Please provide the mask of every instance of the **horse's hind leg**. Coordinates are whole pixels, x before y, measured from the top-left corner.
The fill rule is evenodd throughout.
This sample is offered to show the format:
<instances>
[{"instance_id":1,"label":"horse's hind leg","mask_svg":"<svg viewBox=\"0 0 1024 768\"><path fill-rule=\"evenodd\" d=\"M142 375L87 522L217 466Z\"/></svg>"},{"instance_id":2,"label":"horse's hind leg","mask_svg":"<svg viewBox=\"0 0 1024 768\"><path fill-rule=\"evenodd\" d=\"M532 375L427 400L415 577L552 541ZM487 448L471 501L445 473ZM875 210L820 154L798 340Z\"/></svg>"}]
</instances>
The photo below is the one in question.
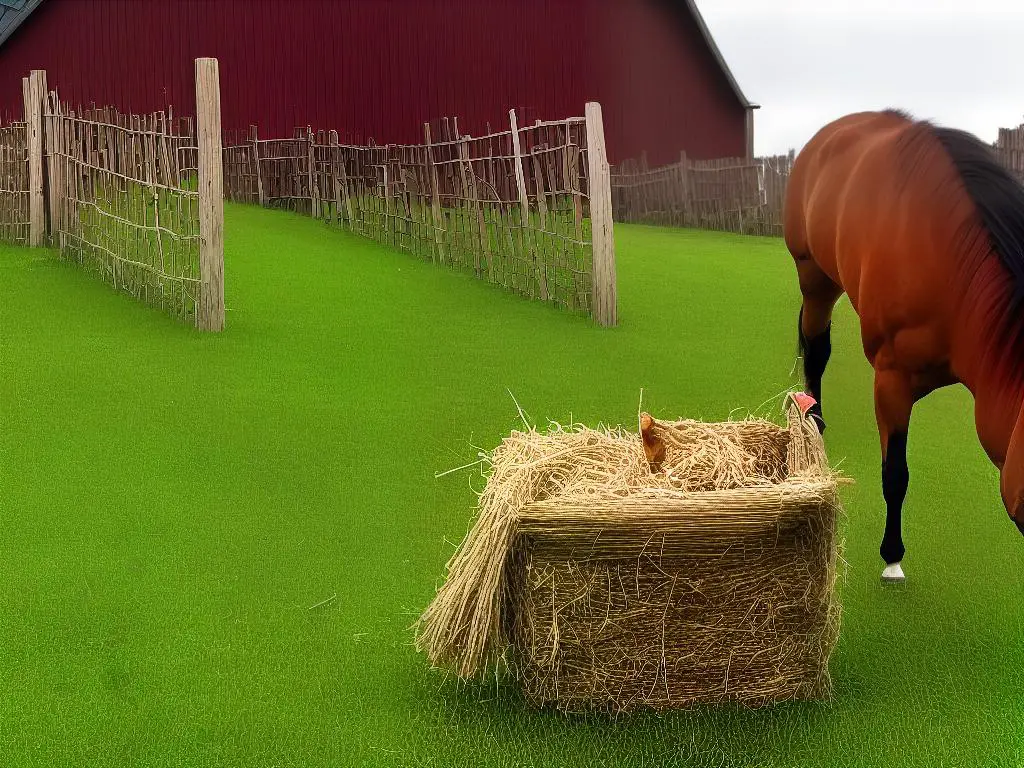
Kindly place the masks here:
<instances>
[{"instance_id":1,"label":"horse's hind leg","mask_svg":"<svg viewBox=\"0 0 1024 768\"><path fill-rule=\"evenodd\" d=\"M822 379L831 354L831 325L832 313L837 300L842 294L843 290L810 259L800 259L796 263L803 300L799 315L798 329L800 353L803 359L805 386L817 402L809 411L809 415L814 419L823 434L825 427L822 409Z\"/></svg>"}]
</instances>

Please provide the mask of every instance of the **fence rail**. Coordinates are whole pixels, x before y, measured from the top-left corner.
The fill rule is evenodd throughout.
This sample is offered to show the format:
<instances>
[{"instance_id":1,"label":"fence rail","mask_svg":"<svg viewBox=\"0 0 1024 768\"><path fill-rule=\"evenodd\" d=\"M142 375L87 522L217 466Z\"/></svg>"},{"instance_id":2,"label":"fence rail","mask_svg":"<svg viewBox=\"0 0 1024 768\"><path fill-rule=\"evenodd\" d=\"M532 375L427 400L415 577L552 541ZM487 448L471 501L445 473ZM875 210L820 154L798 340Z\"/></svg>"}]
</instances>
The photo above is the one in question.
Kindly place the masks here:
<instances>
[{"instance_id":1,"label":"fence rail","mask_svg":"<svg viewBox=\"0 0 1024 768\"><path fill-rule=\"evenodd\" d=\"M337 133L301 129L291 138L260 139L255 128L245 140L223 148L224 178L226 199L298 211L434 262L464 271L522 295L593 316L603 325L614 325L615 282L610 210L594 205L593 175L598 174L607 198L608 180L602 133L594 142L601 116L597 105L588 105L588 116L519 126L512 110L509 129L478 137L459 134L456 120L441 121L439 130L425 126L423 145L360 146L340 143ZM607 219L595 236L594 211Z\"/></svg>"}]
</instances>

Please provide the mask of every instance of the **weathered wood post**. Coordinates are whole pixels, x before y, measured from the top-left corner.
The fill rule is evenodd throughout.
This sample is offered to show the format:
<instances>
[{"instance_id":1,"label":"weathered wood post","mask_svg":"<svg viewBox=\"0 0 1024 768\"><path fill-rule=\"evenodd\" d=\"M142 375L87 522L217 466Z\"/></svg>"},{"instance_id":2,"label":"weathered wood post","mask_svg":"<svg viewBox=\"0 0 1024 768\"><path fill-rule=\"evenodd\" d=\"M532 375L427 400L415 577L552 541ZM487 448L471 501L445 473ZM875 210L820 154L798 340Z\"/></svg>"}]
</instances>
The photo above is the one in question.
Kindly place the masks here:
<instances>
[{"instance_id":1,"label":"weathered wood post","mask_svg":"<svg viewBox=\"0 0 1024 768\"><path fill-rule=\"evenodd\" d=\"M27 78L22 78L29 174L29 246L38 247L44 244L46 236L46 215L44 195L43 168L43 102L47 92L45 70L33 70Z\"/></svg>"},{"instance_id":2,"label":"weathered wood post","mask_svg":"<svg viewBox=\"0 0 1024 768\"><path fill-rule=\"evenodd\" d=\"M433 154L431 132L429 123L424 123L426 154L426 159L431 192L431 206L433 226L433 233L435 244L435 260L441 263L445 262L444 244L446 232L444 220L441 210L437 172Z\"/></svg>"},{"instance_id":3,"label":"weathered wood post","mask_svg":"<svg viewBox=\"0 0 1024 768\"><path fill-rule=\"evenodd\" d=\"M61 111L57 93L46 90L44 94L43 107L43 124L45 163L46 209L48 236L48 242L51 247L63 247L64 217L63 212L67 196L66 192L67 164L64 156L65 152L62 137L64 127L59 116Z\"/></svg>"},{"instance_id":4,"label":"weathered wood post","mask_svg":"<svg viewBox=\"0 0 1024 768\"><path fill-rule=\"evenodd\" d=\"M460 161L460 170L462 178L464 194L467 199L467 210L476 217L478 226L479 244L474 250L474 268L476 277L482 277L482 257L486 260L490 274L492 257L484 212L476 182L476 176L472 166L469 144L471 138L468 134L460 137L458 149Z\"/></svg>"},{"instance_id":5,"label":"weathered wood post","mask_svg":"<svg viewBox=\"0 0 1024 768\"><path fill-rule=\"evenodd\" d=\"M223 179L219 74L218 61L214 58L198 58L196 62L196 86L200 230L200 285L197 324L201 330L222 331L225 323L224 300L223 197Z\"/></svg>"},{"instance_id":6,"label":"weathered wood post","mask_svg":"<svg viewBox=\"0 0 1024 768\"><path fill-rule=\"evenodd\" d=\"M62 218L64 176L65 166L62 145L59 141L63 126L58 116L60 112L57 94L46 91L44 95L44 104L43 125L46 160L47 211L50 247L60 247L63 229Z\"/></svg>"},{"instance_id":7,"label":"weathered wood post","mask_svg":"<svg viewBox=\"0 0 1024 768\"><path fill-rule=\"evenodd\" d=\"M684 149L680 154L680 184L682 193L681 218L676 222L676 226L690 226L691 216L691 203L693 199L691 188L690 162Z\"/></svg>"},{"instance_id":8,"label":"weathered wood post","mask_svg":"<svg viewBox=\"0 0 1024 768\"><path fill-rule=\"evenodd\" d=\"M391 187L391 180L389 174L389 158L385 155L381 164L383 191L385 207L385 216L384 220L385 230L385 242L394 247L397 243L397 222L392 204Z\"/></svg>"},{"instance_id":9,"label":"weathered wood post","mask_svg":"<svg viewBox=\"0 0 1024 768\"><path fill-rule=\"evenodd\" d=\"M319 219L321 216L321 197L319 187L319 180L316 166L315 137L310 126L306 130L307 154L307 167L308 181L311 203L311 217Z\"/></svg>"},{"instance_id":10,"label":"weathered wood post","mask_svg":"<svg viewBox=\"0 0 1024 768\"><path fill-rule=\"evenodd\" d=\"M529 226L529 205L523 165L519 131L515 109L510 109L509 114L514 161L514 167L522 225L525 231Z\"/></svg>"},{"instance_id":11,"label":"weathered wood post","mask_svg":"<svg viewBox=\"0 0 1024 768\"><path fill-rule=\"evenodd\" d=\"M532 164L535 182L537 186L537 198L540 221L540 230L547 230L547 218L548 212L547 208L546 191L543 168L539 154L547 150L547 145L543 144L538 147L534 147L531 152L532 158Z\"/></svg>"},{"instance_id":12,"label":"weathered wood post","mask_svg":"<svg viewBox=\"0 0 1024 768\"><path fill-rule=\"evenodd\" d=\"M257 201L261 207L266 207L266 200L262 178L258 134L256 124L250 127L251 133L252 154L256 180L257 190Z\"/></svg>"},{"instance_id":13,"label":"weathered wood post","mask_svg":"<svg viewBox=\"0 0 1024 768\"><path fill-rule=\"evenodd\" d=\"M344 219L342 212L341 199L341 184L337 166L339 139L336 129L328 132L328 159L327 163L329 178L328 191L332 194L333 206L333 216L329 219L335 223L343 223Z\"/></svg>"},{"instance_id":14,"label":"weathered wood post","mask_svg":"<svg viewBox=\"0 0 1024 768\"><path fill-rule=\"evenodd\" d=\"M605 141L601 105L597 102L587 102L585 112L587 137L588 178L593 257L592 298L591 311L594 318L600 325L608 327L616 325L616 273L614 239L611 202L610 173Z\"/></svg>"},{"instance_id":15,"label":"weathered wood post","mask_svg":"<svg viewBox=\"0 0 1024 768\"><path fill-rule=\"evenodd\" d=\"M536 248L530 242L530 210L523 163L523 156L516 114L514 109L510 109L509 114L514 163L514 167L521 218L522 230L523 255L532 263L537 281L541 301L547 301L548 297L545 265L538 261Z\"/></svg>"}]
</instances>

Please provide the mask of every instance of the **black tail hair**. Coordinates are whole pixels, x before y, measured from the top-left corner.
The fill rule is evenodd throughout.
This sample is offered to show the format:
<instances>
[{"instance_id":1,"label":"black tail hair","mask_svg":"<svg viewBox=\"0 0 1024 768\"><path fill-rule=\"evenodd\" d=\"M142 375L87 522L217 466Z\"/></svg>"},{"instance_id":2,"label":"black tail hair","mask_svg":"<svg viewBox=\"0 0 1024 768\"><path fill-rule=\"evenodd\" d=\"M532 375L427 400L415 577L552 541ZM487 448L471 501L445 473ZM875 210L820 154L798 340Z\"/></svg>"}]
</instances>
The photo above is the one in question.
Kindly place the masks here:
<instances>
[{"instance_id":1,"label":"black tail hair","mask_svg":"<svg viewBox=\"0 0 1024 768\"><path fill-rule=\"evenodd\" d=\"M1013 279L1016 310L1024 298L1024 185L1000 162L992 148L973 135L961 130L932 126L932 130L954 163L970 197L978 210L1000 260Z\"/></svg>"}]
</instances>

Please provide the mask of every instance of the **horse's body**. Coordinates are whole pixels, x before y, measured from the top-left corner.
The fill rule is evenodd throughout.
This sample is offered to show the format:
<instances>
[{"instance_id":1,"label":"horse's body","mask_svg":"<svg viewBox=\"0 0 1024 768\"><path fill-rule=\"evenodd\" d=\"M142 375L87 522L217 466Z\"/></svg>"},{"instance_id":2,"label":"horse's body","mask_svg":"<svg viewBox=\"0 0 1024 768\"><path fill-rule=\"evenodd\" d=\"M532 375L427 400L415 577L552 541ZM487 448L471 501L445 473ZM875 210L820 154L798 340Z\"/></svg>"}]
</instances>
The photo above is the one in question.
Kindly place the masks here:
<instances>
[{"instance_id":1,"label":"horse's body","mask_svg":"<svg viewBox=\"0 0 1024 768\"><path fill-rule=\"evenodd\" d=\"M859 317L864 351L875 371L875 407L882 452L882 485L887 508L885 531L880 552L887 565L882 577L902 580L901 510L909 479L906 457L906 441L913 403L940 387L962 382L974 396L977 433L986 453L1001 470L1001 495L1012 519L1024 534L1024 423L1020 417L1024 391L1024 312L1016 301L1024 292L1024 188L997 163L989 149L971 135L915 121L898 111L853 114L829 124L816 134L796 159L787 191L784 237L796 263L803 300L798 327L807 387L818 403L813 414L821 425L821 379L831 351L830 331L833 306L845 291Z\"/></svg>"}]
</instances>

